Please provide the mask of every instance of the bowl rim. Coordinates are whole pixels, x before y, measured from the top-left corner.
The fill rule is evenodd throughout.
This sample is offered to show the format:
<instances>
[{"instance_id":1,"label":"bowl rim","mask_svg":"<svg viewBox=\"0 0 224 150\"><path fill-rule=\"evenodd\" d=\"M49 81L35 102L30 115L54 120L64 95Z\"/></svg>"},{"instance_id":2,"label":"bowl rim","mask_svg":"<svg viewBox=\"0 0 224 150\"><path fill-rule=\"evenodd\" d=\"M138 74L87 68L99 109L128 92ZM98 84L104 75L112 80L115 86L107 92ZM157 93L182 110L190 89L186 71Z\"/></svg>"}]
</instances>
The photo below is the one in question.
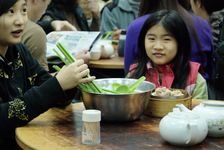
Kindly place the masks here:
<instances>
[{"instance_id":1,"label":"bowl rim","mask_svg":"<svg viewBox=\"0 0 224 150\"><path fill-rule=\"evenodd\" d=\"M153 83L149 81L146 80L142 82L149 83L152 85L152 88L144 91L140 91L132 93L120 93L116 94L110 93L99 93L84 91L82 90L78 87L81 91L82 92L88 93L96 95L103 95L114 96L118 95L117 96L127 95L125 96L130 95L138 94L147 93L151 93L156 87L157 86ZM130 80L136 80L138 79L130 78L102 78L98 79L93 80L97 82L97 81L110 80L123 80L121 79Z\"/></svg>"},{"instance_id":2,"label":"bowl rim","mask_svg":"<svg viewBox=\"0 0 224 150\"><path fill-rule=\"evenodd\" d=\"M184 98L175 98L175 99L173 99L169 97L169 98L166 98L166 99L161 99L161 98L154 98L152 97L150 95L149 100L151 100L151 101L187 101L187 100L192 100L192 96L191 95L188 95L187 97ZM169 99L170 98L170 99Z\"/></svg>"},{"instance_id":3,"label":"bowl rim","mask_svg":"<svg viewBox=\"0 0 224 150\"><path fill-rule=\"evenodd\" d=\"M98 95L113 96L123 96L136 95L146 93L152 92L150 90L148 91L141 91L133 93L113 93L115 94L111 93L98 93L85 91L81 90L81 92L89 93L90 94Z\"/></svg>"}]
</instances>

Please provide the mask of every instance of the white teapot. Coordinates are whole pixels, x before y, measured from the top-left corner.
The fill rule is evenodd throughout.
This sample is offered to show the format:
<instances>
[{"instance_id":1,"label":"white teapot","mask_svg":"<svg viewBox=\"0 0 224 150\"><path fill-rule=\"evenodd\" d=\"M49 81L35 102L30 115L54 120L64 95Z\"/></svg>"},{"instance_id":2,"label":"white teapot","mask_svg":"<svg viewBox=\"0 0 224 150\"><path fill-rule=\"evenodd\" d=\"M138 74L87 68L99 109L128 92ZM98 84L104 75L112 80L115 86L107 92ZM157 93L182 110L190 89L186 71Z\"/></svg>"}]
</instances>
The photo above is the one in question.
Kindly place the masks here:
<instances>
[{"instance_id":1,"label":"white teapot","mask_svg":"<svg viewBox=\"0 0 224 150\"><path fill-rule=\"evenodd\" d=\"M173 108L173 112L168 113L167 115L162 118L159 125L160 133L160 134L163 139L171 144L182 146L189 146L197 144L203 141L206 137L208 132L208 128L205 120L198 115L194 113L187 109L184 105L178 103L177 108Z\"/></svg>"},{"instance_id":2,"label":"white teapot","mask_svg":"<svg viewBox=\"0 0 224 150\"><path fill-rule=\"evenodd\" d=\"M206 120L208 125L208 136L215 137L224 137L224 102L220 101L208 101L210 100L202 102L199 105L194 108L193 109L192 111L197 113L198 114Z\"/></svg>"}]
</instances>

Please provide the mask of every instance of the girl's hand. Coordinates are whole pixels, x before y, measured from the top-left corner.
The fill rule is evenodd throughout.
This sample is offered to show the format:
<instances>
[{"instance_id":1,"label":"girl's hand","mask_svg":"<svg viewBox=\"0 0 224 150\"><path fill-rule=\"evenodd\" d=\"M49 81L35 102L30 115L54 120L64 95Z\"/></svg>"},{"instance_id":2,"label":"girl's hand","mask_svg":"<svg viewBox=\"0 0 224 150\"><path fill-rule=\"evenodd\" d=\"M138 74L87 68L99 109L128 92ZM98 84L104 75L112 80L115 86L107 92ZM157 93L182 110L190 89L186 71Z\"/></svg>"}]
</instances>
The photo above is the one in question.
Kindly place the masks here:
<instances>
[{"instance_id":1,"label":"girl's hand","mask_svg":"<svg viewBox=\"0 0 224 150\"><path fill-rule=\"evenodd\" d=\"M56 76L57 79L59 83L63 90L66 90L71 89L77 86L78 84L83 83L89 82L95 79L95 77L93 76L87 77L87 76L89 73L90 72L87 65L86 65L82 59L78 60L75 60L77 61L73 63L68 65L69 66L64 66L58 73Z\"/></svg>"}]
</instances>

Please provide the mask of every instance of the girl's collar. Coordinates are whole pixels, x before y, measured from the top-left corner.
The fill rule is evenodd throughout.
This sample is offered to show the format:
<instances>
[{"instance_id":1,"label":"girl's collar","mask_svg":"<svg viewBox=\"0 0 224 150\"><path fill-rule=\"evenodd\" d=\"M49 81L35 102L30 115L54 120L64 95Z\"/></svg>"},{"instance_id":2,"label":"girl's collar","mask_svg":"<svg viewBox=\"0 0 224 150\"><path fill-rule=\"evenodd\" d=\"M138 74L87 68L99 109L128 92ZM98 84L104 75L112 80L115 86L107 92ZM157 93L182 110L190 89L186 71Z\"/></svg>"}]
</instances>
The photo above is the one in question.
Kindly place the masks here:
<instances>
[{"instance_id":1,"label":"girl's collar","mask_svg":"<svg viewBox=\"0 0 224 150\"><path fill-rule=\"evenodd\" d=\"M167 69L165 68L169 69L167 68L172 69L173 68L173 64L169 64L161 65L156 66L156 67L152 65L152 64L149 60L147 64L146 63L147 70L155 68L162 69Z\"/></svg>"}]
</instances>

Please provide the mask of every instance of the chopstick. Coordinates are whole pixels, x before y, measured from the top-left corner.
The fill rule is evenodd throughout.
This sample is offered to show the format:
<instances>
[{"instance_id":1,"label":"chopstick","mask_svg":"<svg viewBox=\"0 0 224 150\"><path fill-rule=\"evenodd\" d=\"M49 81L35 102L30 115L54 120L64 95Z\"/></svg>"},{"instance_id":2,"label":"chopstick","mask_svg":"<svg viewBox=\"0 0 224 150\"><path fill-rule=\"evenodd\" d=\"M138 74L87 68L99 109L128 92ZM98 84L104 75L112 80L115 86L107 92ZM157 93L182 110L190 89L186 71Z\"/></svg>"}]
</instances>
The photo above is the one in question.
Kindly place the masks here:
<instances>
[{"instance_id":1,"label":"chopstick","mask_svg":"<svg viewBox=\"0 0 224 150\"><path fill-rule=\"evenodd\" d=\"M72 63L76 61L76 59L64 48L62 44L58 42L56 45L57 47L64 56L66 58L63 58L63 57L55 48L54 51L61 60L67 65ZM104 93L103 92L94 82L95 81L90 81L92 82L80 84L79 85L82 90L90 90L91 88L91 91L100 93ZM60 67L57 66L57 67L54 68L58 71L59 69L60 71ZM87 76L88 77L90 77L89 73Z\"/></svg>"}]
</instances>

